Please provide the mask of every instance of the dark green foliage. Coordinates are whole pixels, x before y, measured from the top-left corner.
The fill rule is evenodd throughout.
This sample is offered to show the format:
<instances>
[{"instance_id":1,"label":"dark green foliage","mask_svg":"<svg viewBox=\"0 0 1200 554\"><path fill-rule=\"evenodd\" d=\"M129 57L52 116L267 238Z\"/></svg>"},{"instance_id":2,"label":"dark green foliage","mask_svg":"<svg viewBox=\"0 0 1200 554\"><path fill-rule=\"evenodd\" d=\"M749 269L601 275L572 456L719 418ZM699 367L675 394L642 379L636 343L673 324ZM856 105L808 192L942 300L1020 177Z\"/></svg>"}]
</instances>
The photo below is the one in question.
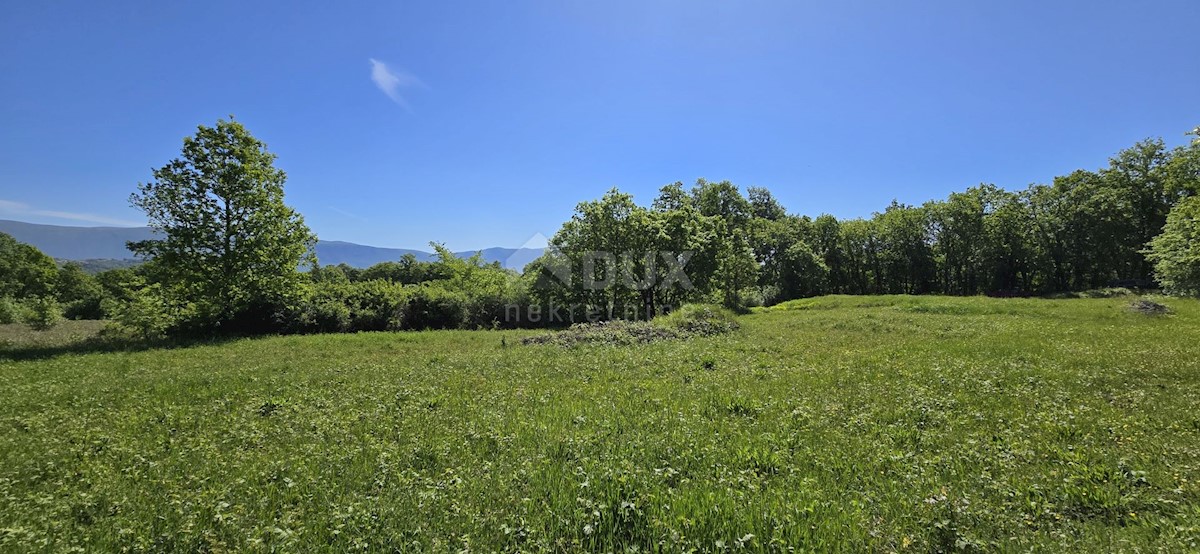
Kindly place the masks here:
<instances>
[{"instance_id":1,"label":"dark green foliage","mask_svg":"<svg viewBox=\"0 0 1200 554\"><path fill-rule=\"evenodd\" d=\"M310 270L309 275L310 279L315 283L349 283L351 280L346 271L340 266L324 266L316 265ZM357 277L358 273L356 270L355 274Z\"/></svg>"},{"instance_id":2,"label":"dark green foliage","mask_svg":"<svg viewBox=\"0 0 1200 554\"><path fill-rule=\"evenodd\" d=\"M774 197L767 188L760 187L749 187L747 190L747 198L750 205L750 210L754 218L773 221L780 220L787 216L786 210Z\"/></svg>"},{"instance_id":3,"label":"dark green foliage","mask_svg":"<svg viewBox=\"0 0 1200 554\"><path fill-rule=\"evenodd\" d=\"M435 243L440 258L433 262L419 262L410 259L395 263L379 264L348 279L340 267L326 267L315 270L312 287L301 302L290 330L302 332L370 331L473 328L498 326L505 323L506 308L519 301L521 282L515 275L496 264L484 264L479 256L463 260ZM406 281L420 275L424 280L414 283ZM377 278L359 281L369 275Z\"/></svg>"},{"instance_id":4,"label":"dark green foliage","mask_svg":"<svg viewBox=\"0 0 1200 554\"><path fill-rule=\"evenodd\" d=\"M311 299L305 302L301 309L298 324L301 331L327 333L345 332L352 329L352 314L350 306L342 300L331 298L322 298L318 299Z\"/></svg>"},{"instance_id":5,"label":"dark green foliage","mask_svg":"<svg viewBox=\"0 0 1200 554\"><path fill-rule=\"evenodd\" d=\"M67 263L59 269L57 292L57 299L64 305L64 316L69 319L101 319L105 316L102 305L105 295L103 287L94 277L86 273L80 265L73 263Z\"/></svg>"},{"instance_id":6,"label":"dark green foliage","mask_svg":"<svg viewBox=\"0 0 1200 554\"><path fill-rule=\"evenodd\" d=\"M665 186L650 210L636 205L631 196L613 189L599 200L579 203L575 214L551 240L551 249L528 269L532 273L529 293L540 302L575 306L599 312L604 319L649 319L662 310L688 302L718 299L731 305L740 304L739 292L754 283L757 268L750 242L750 204L730 182L710 183L701 179L688 195L679 183ZM682 274L686 279L673 278Z\"/></svg>"},{"instance_id":7,"label":"dark green foliage","mask_svg":"<svg viewBox=\"0 0 1200 554\"><path fill-rule=\"evenodd\" d=\"M468 316L470 297L465 291L451 290L438 286L420 286L412 288L398 314L398 328L414 330L468 328L472 327L471 323L479 323Z\"/></svg>"},{"instance_id":8,"label":"dark green foliage","mask_svg":"<svg viewBox=\"0 0 1200 554\"><path fill-rule=\"evenodd\" d=\"M826 214L814 219L788 214L767 189L751 187L748 200L733 183L699 180L689 193L679 182L664 186L649 209L638 206L630 196L614 189L598 200L579 204L575 214L551 240L552 249L531 267L530 294L542 303L557 302L596 309L607 318L650 318L663 307L698 301L717 301L733 309L831 293L868 294L942 294L1024 296L1118 286L1144 288L1155 286L1144 247L1167 223L1170 231L1155 239L1157 274L1175 292L1188 293L1189 272L1195 243L1184 228L1197 220L1180 200L1200 190L1200 143L1168 150L1162 142L1150 139L1120 152L1101 171L1078 171L1017 193L984 183L944 200L913 207L895 202L869 219L840 221ZM685 271L693 287L667 290L637 286L616 277L630 275L635 283L663 278L639 256L646 251L689 252L691 257ZM1168 221L1168 212L1178 203L1178 216ZM594 251L612 255L595 261Z\"/></svg>"},{"instance_id":9,"label":"dark green foliage","mask_svg":"<svg viewBox=\"0 0 1200 554\"><path fill-rule=\"evenodd\" d=\"M145 278L138 270L130 268L120 268L101 272L95 275L95 281L102 287L104 296L119 301L124 301L130 299L135 291L145 285Z\"/></svg>"},{"instance_id":10,"label":"dark green foliage","mask_svg":"<svg viewBox=\"0 0 1200 554\"><path fill-rule=\"evenodd\" d=\"M400 311L407 297L403 286L383 281L365 281L350 283L317 283L304 303L302 324L310 325L299 330L306 331L371 331L394 330L399 328L398 321ZM334 308L333 304L343 306L345 310Z\"/></svg>"},{"instance_id":11,"label":"dark green foliage","mask_svg":"<svg viewBox=\"0 0 1200 554\"><path fill-rule=\"evenodd\" d=\"M419 262L413 254L406 254L397 262L385 262L375 265L363 270L356 275L354 280L383 280L403 284L416 284L431 280L443 279L449 277L445 270L444 265L433 262Z\"/></svg>"},{"instance_id":12,"label":"dark green foliage","mask_svg":"<svg viewBox=\"0 0 1200 554\"><path fill-rule=\"evenodd\" d=\"M780 274L774 298L768 299L768 304L779 300L812 296L825 293L829 290L830 271L824 260L805 241L801 240L793 243L784 250L780 258Z\"/></svg>"}]
</instances>

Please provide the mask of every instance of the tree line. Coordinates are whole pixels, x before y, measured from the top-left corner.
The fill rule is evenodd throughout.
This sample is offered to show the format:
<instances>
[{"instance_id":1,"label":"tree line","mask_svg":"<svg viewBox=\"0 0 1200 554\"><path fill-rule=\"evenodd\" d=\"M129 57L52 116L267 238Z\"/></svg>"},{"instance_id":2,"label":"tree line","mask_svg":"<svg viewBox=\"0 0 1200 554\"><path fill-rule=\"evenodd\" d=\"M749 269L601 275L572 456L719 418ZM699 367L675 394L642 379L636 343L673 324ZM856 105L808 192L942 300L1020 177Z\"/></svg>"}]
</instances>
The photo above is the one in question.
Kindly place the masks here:
<instances>
[{"instance_id":1,"label":"tree line","mask_svg":"<svg viewBox=\"0 0 1200 554\"><path fill-rule=\"evenodd\" d=\"M1162 140L1144 140L1116 154L1098 171L1080 170L1015 192L985 183L918 206L893 202L870 218L840 219L827 214L813 217L790 214L766 188L750 187L744 195L731 183L700 180L689 191L679 182L664 186L649 207L638 206L630 196L613 189L601 199L580 204L575 215L551 241L551 251L533 269L549 275L560 265L579 267L584 256L593 251L692 251L688 272L695 290L637 290L618 280L600 290L589 290L576 282L548 288L542 295L566 302L612 306L642 305L648 294L659 294L666 304L707 299L733 307L768 304L821 294L926 294L1028 296L1115 286L1145 288L1163 286L1175 293L1196 294L1200 243L1195 242L1197 191L1200 186L1200 129L1190 133L1198 138L1187 145L1168 149ZM648 268L636 258L618 261L618 271L639 274Z\"/></svg>"},{"instance_id":2,"label":"tree line","mask_svg":"<svg viewBox=\"0 0 1200 554\"><path fill-rule=\"evenodd\" d=\"M741 189L729 181L667 184L645 207L615 188L596 200L582 202L551 240L546 253L519 273L475 257L463 260L436 243L437 260L423 263L410 256L364 269L319 265L313 250L316 237L284 200L285 173L274 166L275 156L237 121L221 121L185 139L181 156L153 172L153 181L139 185L129 202L145 213L158 238L128 245L146 263L89 276L73 263L60 267L39 251L0 234L0 322L23 317L44 327L58 317L112 319L114 331L143 337L187 334L344 331L544 325L567 322L550 314L570 309L569 319L650 318L686 303L719 303L737 309L823 294L928 294L1026 296L1117 286L1166 289L1177 294L1200 294L1200 128L1190 144L1169 149L1161 139L1145 140L1115 154L1101 170L1080 170L1015 192L984 183L922 205L892 203L869 218L812 217L791 213L765 188Z\"/></svg>"}]
</instances>

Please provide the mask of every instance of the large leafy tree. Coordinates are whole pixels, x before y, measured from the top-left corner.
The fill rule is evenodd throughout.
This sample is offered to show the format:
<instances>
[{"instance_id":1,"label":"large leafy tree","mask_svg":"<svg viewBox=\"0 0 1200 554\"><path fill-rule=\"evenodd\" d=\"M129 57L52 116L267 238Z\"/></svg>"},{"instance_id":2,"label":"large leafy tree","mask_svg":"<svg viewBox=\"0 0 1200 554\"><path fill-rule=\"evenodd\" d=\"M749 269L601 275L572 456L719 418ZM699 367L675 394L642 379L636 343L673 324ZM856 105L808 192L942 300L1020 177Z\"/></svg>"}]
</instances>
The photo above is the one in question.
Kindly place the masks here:
<instances>
[{"instance_id":1,"label":"large leafy tree","mask_svg":"<svg viewBox=\"0 0 1200 554\"><path fill-rule=\"evenodd\" d=\"M716 266L713 275L714 287L725 305L732 307L739 305L741 291L756 282L758 266L751 243L751 234L755 209L734 184L728 181L714 182L699 179L692 190L693 202L704 217L716 218L717 231L715 238ZM777 203L761 194L755 193L764 212L774 211L768 205ZM780 212L785 213L780 205Z\"/></svg>"},{"instance_id":2,"label":"large leafy tree","mask_svg":"<svg viewBox=\"0 0 1200 554\"><path fill-rule=\"evenodd\" d=\"M887 293L919 294L928 292L935 271L932 250L930 246L928 218L923 209L894 202L884 212L875 214L874 221L877 225L883 245L882 256L883 268L887 277Z\"/></svg>"},{"instance_id":3,"label":"large leafy tree","mask_svg":"<svg viewBox=\"0 0 1200 554\"><path fill-rule=\"evenodd\" d=\"M151 227L163 238L131 243L130 250L149 259L149 272L177 300L194 306L201 323L220 326L235 321L256 319L266 309L280 306L294 299L301 290L303 278L297 269L303 264L316 262L311 250L316 240L298 213L284 203L285 173L273 166L276 156L238 122L221 120L214 126L200 126L194 136L185 138L181 156L153 172L154 180L140 185L129 201L147 215Z\"/></svg>"},{"instance_id":4,"label":"large leafy tree","mask_svg":"<svg viewBox=\"0 0 1200 554\"><path fill-rule=\"evenodd\" d=\"M989 204L989 197L995 187L981 185L962 192L952 192L945 201L927 203L925 208L930 218L931 232L934 239L933 252L938 268L938 275L944 291L955 294L973 294L980 291L983 270L981 256L984 250L985 228L985 218Z\"/></svg>"},{"instance_id":5,"label":"large leafy tree","mask_svg":"<svg viewBox=\"0 0 1200 554\"><path fill-rule=\"evenodd\" d=\"M626 307L635 301L636 289L624 276L638 276L636 265L643 254L649 250L648 240L657 234L653 231L645 210L634 203L632 196L613 188L599 200L582 202L576 208L576 213L551 240L552 252L563 257L570 268L570 283L563 283L569 291L568 303L597 307L607 318L626 311Z\"/></svg>"},{"instance_id":6,"label":"large leafy tree","mask_svg":"<svg viewBox=\"0 0 1200 554\"><path fill-rule=\"evenodd\" d=\"M815 252L821 257L822 261L828 272L827 280L829 287L828 292L837 293L846 292L849 288L849 277L847 273L846 255L842 248L839 240L841 223L833 216L829 214L822 214L812 221L812 246Z\"/></svg>"},{"instance_id":7,"label":"large leafy tree","mask_svg":"<svg viewBox=\"0 0 1200 554\"><path fill-rule=\"evenodd\" d=\"M845 281L842 286L842 292L853 294L877 294L883 291L883 281L881 255L882 246L876 221L859 218L841 222L839 226L838 248L843 257L843 274Z\"/></svg>"}]
</instances>

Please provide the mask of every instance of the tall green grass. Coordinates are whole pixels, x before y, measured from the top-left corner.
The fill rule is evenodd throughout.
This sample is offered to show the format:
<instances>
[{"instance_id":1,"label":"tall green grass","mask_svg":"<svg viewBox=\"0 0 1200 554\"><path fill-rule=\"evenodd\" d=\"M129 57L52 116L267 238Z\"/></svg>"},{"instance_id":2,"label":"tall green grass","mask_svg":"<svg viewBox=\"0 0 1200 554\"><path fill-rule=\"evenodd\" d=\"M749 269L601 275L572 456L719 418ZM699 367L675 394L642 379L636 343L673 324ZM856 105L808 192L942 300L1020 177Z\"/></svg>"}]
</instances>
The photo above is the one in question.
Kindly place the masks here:
<instances>
[{"instance_id":1,"label":"tall green grass","mask_svg":"<svg viewBox=\"0 0 1200 554\"><path fill-rule=\"evenodd\" d=\"M1078 551L1195 550L1200 532L1200 303L1165 299L1173 314L1155 318L1126 310L1129 299L1048 300L922 297L829 297L794 302L737 318L741 328L728 334L636 345L519 345L535 332L452 331L275 337L165 350L82 353L44 349L20 357L18 345L0 353L0 444L0 551L175 552L218 551L898 551L1003 550Z\"/></svg>"}]
</instances>

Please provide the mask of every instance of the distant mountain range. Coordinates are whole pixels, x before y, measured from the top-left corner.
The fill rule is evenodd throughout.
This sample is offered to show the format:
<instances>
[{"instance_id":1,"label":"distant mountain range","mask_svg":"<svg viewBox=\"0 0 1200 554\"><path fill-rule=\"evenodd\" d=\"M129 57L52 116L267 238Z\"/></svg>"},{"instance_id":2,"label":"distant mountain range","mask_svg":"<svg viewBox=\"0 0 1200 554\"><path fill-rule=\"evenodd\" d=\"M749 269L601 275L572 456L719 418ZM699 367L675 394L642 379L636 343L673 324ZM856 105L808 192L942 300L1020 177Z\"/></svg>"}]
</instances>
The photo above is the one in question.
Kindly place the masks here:
<instances>
[{"instance_id":1,"label":"distant mountain range","mask_svg":"<svg viewBox=\"0 0 1200 554\"><path fill-rule=\"evenodd\" d=\"M8 220L0 220L0 232L8 234L21 242L32 245L53 258L72 261L119 260L131 260L134 256L125 246L126 242L151 239L155 236L149 227L80 227L37 224ZM321 265L346 264L355 267L364 268L384 261L397 261L406 254L413 254L419 261L430 261L436 258L433 253L419 250L375 247L340 241L322 241L317 242L316 252ZM499 262L505 267L519 271L542 254L543 249L493 247L476 251L455 252L458 257L469 257L480 251L486 263Z\"/></svg>"}]
</instances>

